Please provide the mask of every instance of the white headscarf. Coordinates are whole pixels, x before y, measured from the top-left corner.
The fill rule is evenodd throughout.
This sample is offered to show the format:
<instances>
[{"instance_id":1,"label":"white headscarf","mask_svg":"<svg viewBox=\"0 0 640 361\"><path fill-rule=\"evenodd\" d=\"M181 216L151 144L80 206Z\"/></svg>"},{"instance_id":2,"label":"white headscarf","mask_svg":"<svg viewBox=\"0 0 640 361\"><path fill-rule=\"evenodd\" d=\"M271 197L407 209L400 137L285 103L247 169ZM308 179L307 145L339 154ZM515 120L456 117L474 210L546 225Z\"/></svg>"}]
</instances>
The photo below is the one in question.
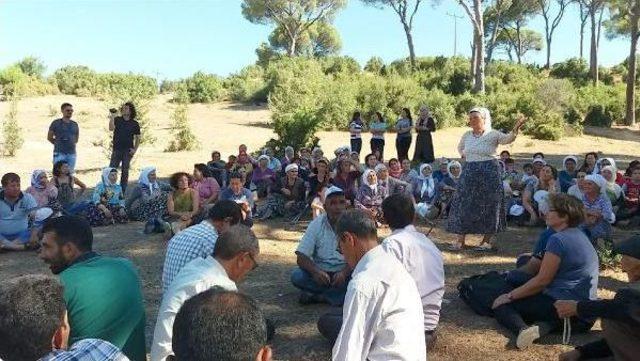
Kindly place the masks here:
<instances>
[{"instance_id":1,"label":"white headscarf","mask_svg":"<svg viewBox=\"0 0 640 361\"><path fill-rule=\"evenodd\" d=\"M46 171L41 169L36 169L38 170L34 170L31 177L31 185L35 188L39 189L43 189L46 187L39 183L39 179L40 177L43 173L46 174Z\"/></svg>"},{"instance_id":2,"label":"white headscarf","mask_svg":"<svg viewBox=\"0 0 640 361\"><path fill-rule=\"evenodd\" d=\"M371 174L377 175L374 169L368 169L366 170L365 170L362 176L362 184L367 186L373 190L374 192L374 194L377 190L378 185L377 182L373 184L370 184L368 180L368 176Z\"/></svg>"},{"instance_id":3,"label":"white headscarf","mask_svg":"<svg viewBox=\"0 0 640 361\"><path fill-rule=\"evenodd\" d=\"M488 132L492 130L492 120L490 112L487 108L481 107L475 107L469 111L469 113L476 112L480 113L482 117L484 120L484 126L485 132Z\"/></svg>"},{"instance_id":4,"label":"white headscarf","mask_svg":"<svg viewBox=\"0 0 640 361\"><path fill-rule=\"evenodd\" d=\"M108 167L104 167L102 171L102 179L101 177L104 186L110 186L115 184L115 182L112 183L109 179L109 174L113 171L117 171L117 169L116 168Z\"/></svg>"},{"instance_id":5,"label":"white headscarf","mask_svg":"<svg viewBox=\"0 0 640 361\"><path fill-rule=\"evenodd\" d=\"M602 161L607 160L614 169L614 176L616 176L617 170L617 168L615 160L612 158L601 158L596 162L595 171L596 173L600 173L600 171L604 168L602 165Z\"/></svg>"},{"instance_id":6,"label":"white headscarf","mask_svg":"<svg viewBox=\"0 0 640 361\"><path fill-rule=\"evenodd\" d=\"M620 197L622 193L622 189L616 182L616 170L614 166L606 166L601 169L601 172L606 170L610 171L612 175L612 179L611 180L607 180L607 190L613 193L616 199Z\"/></svg>"},{"instance_id":7,"label":"white headscarf","mask_svg":"<svg viewBox=\"0 0 640 361\"><path fill-rule=\"evenodd\" d=\"M573 160L577 168L578 161L577 157L572 155L568 156L566 156L563 160L562 164L565 171L567 170L566 168L566 164L567 160Z\"/></svg>"},{"instance_id":8,"label":"white headscarf","mask_svg":"<svg viewBox=\"0 0 640 361\"><path fill-rule=\"evenodd\" d=\"M589 181L596 184L600 189L601 194L606 194L607 184L607 183L606 179L599 174L590 174L585 177L585 181Z\"/></svg>"},{"instance_id":9,"label":"white headscarf","mask_svg":"<svg viewBox=\"0 0 640 361\"><path fill-rule=\"evenodd\" d=\"M156 167L146 167L141 170L141 171L138 182L140 185L144 185L148 187L152 193L160 188L157 181L151 182L149 179L149 174L156 171Z\"/></svg>"},{"instance_id":10,"label":"white headscarf","mask_svg":"<svg viewBox=\"0 0 640 361\"><path fill-rule=\"evenodd\" d=\"M432 169L431 165L425 163L420 166L419 170L419 174L418 178L422 181L422 184L420 194L422 198L426 192L429 197L432 197L435 191L435 182L432 175L426 176L423 175L423 170L426 168Z\"/></svg>"},{"instance_id":11,"label":"white headscarf","mask_svg":"<svg viewBox=\"0 0 640 361\"><path fill-rule=\"evenodd\" d=\"M461 175L461 172L460 173L457 177L453 176L453 175L451 172L451 168L455 167L460 168L460 169L462 172L461 164L460 162L453 160L454 161L450 161L447 166L447 170L449 175L452 179L459 179Z\"/></svg>"},{"instance_id":12,"label":"white headscarf","mask_svg":"<svg viewBox=\"0 0 640 361\"><path fill-rule=\"evenodd\" d=\"M291 163L285 167L285 173L287 173L292 170L298 170L299 168L297 164L293 163Z\"/></svg>"}]
</instances>

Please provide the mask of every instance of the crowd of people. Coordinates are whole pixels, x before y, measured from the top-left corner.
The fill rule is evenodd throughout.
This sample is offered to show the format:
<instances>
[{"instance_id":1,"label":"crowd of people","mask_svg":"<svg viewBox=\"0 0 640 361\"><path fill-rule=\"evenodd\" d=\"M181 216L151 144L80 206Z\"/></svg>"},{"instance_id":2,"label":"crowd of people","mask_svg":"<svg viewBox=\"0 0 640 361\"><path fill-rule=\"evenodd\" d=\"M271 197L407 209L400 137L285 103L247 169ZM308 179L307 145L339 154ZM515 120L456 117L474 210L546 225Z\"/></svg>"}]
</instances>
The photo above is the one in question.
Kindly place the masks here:
<instances>
[{"instance_id":1,"label":"crowd of people","mask_svg":"<svg viewBox=\"0 0 640 361\"><path fill-rule=\"evenodd\" d=\"M26 276L4 282L0 294L0 340L0 360L70 359L78 355L91 355L92 360L146 360L145 313L139 275L129 260L99 255L92 250L93 227L136 221L144 223L144 233L164 233L168 241L162 272L162 299L151 344L151 360L270 360L274 352L266 345L276 330L251 297L237 292L237 284L260 265L260 246L251 228L254 222L283 217L294 222L306 215L312 218L295 251L297 266L291 273L291 284L300 291L299 304L325 303L333 308L317 320L318 331L333 345L333 360L425 360L436 343L445 282L444 262L440 249L415 224L442 222L448 232L459 235L450 252L467 249L466 235L483 234L483 242L472 250L483 252L496 251L495 235L505 230L507 224L545 226L532 252L518 257L516 269L504 275L510 291L495 296L490 307L498 322L516 335L516 346L523 349L545 334L572 325L575 332L588 332L598 316L607 320L603 340L562 355L562 360L579 360L594 355L612 355L628 361L640 352L640 290L640 236L615 245L632 285L610 301L597 301L599 264L596 248L612 242L613 225L632 226L640 224L640 161L632 161L624 173L618 171L615 160L596 153L587 154L582 162L575 156L566 156L560 172L538 152L518 170L508 150L497 156L498 146L513 143L526 120L520 117L509 134L492 129L489 110L476 107L469 112L470 130L463 135L458 146L460 159L435 159L431 133L437 128L429 109L423 106L415 126L408 108L395 125L397 157L384 160L384 134L388 127L380 112L367 125L358 111L349 122L350 145L337 148L329 159L319 146L312 149L287 147L280 159L267 147L251 154L244 144L224 161L219 151L212 152L211 161L195 164L192 172L172 173L168 183L161 181L156 166L141 169L137 183L127 191L130 164L138 149L141 135L133 103L109 111L109 129L113 131L113 150L109 167L105 167L92 193L85 197L87 186L75 174L79 126L72 120L73 106L65 102L61 108L63 117L52 122L47 139L54 144L52 178L42 168L33 172L30 186L23 192L18 174L4 173L0 195L0 252L37 250L59 280L43 276ZM371 131L371 152L361 160L362 134ZM407 158L413 131L418 132L413 160ZM392 233L380 243L377 230L387 226Z\"/></svg>"}]
</instances>

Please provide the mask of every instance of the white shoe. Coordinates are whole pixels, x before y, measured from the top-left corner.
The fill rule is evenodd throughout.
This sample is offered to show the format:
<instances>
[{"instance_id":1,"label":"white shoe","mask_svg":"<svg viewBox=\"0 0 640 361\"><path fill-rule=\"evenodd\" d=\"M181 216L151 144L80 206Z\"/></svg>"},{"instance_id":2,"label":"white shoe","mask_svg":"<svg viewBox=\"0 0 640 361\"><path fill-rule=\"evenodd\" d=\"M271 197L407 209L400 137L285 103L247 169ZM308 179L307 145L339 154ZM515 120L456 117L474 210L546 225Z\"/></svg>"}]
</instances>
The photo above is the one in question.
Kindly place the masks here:
<instances>
[{"instance_id":1,"label":"white shoe","mask_svg":"<svg viewBox=\"0 0 640 361\"><path fill-rule=\"evenodd\" d=\"M534 341L540 338L540 331L538 325L534 325L527 328L521 330L518 335L516 341L516 347L519 349L524 349L532 345Z\"/></svg>"}]
</instances>

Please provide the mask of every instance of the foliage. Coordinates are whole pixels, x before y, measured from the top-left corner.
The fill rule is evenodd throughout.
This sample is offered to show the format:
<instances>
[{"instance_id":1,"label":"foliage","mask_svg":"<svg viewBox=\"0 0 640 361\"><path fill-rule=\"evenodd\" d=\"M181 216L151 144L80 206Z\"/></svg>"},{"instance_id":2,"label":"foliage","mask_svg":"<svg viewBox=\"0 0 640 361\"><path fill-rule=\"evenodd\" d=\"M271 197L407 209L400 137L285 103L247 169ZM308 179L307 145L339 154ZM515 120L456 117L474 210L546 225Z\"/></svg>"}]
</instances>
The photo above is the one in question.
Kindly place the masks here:
<instances>
[{"instance_id":1,"label":"foliage","mask_svg":"<svg viewBox=\"0 0 640 361\"><path fill-rule=\"evenodd\" d=\"M43 77L46 67L42 61L36 57L30 56L23 59L16 64L21 70L25 74L32 77L41 78Z\"/></svg>"},{"instance_id":2,"label":"foliage","mask_svg":"<svg viewBox=\"0 0 640 361\"><path fill-rule=\"evenodd\" d=\"M384 62L381 57L374 56L368 60L364 68L365 71L380 75L382 75L383 71L385 70L385 66Z\"/></svg>"},{"instance_id":3,"label":"foliage","mask_svg":"<svg viewBox=\"0 0 640 361\"><path fill-rule=\"evenodd\" d=\"M211 103L220 100L224 94L224 90L222 81L218 76L204 73L199 71L195 73L190 77L182 81L189 103ZM173 98L176 102L181 100Z\"/></svg>"},{"instance_id":4,"label":"foliage","mask_svg":"<svg viewBox=\"0 0 640 361\"><path fill-rule=\"evenodd\" d=\"M193 133L189 124L188 113L188 105L180 102L174 111L171 117L173 121L172 130L173 138L165 149L165 152L170 152L189 151L197 149L200 147L200 143L194 133Z\"/></svg>"},{"instance_id":5,"label":"foliage","mask_svg":"<svg viewBox=\"0 0 640 361\"><path fill-rule=\"evenodd\" d=\"M10 102L9 110L2 124L2 155L11 157L15 156L17 152L24 144L24 139L22 135L22 129L19 124L19 121L17 117L18 113L18 100L14 97Z\"/></svg>"},{"instance_id":6,"label":"foliage","mask_svg":"<svg viewBox=\"0 0 640 361\"><path fill-rule=\"evenodd\" d=\"M266 102L268 94L267 84L264 76L265 72L264 68L256 65L252 65L244 68L239 72L230 76L224 80L224 87L228 96L231 100L243 102Z\"/></svg>"},{"instance_id":7,"label":"foliage","mask_svg":"<svg viewBox=\"0 0 640 361\"><path fill-rule=\"evenodd\" d=\"M286 146L293 146L295 150L304 147L313 147L317 145L319 140L315 135L319 128L319 122L316 110L301 108L292 113L284 114L280 114L272 117L273 125L273 129L278 138L272 138L267 142L267 146L274 150L278 154L284 154L284 150Z\"/></svg>"},{"instance_id":8,"label":"foliage","mask_svg":"<svg viewBox=\"0 0 640 361\"><path fill-rule=\"evenodd\" d=\"M552 66L550 73L550 75L556 78L565 78L571 80L577 86L585 86L589 81L589 68L587 62L581 58L572 58L563 62L557 63Z\"/></svg>"},{"instance_id":9,"label":"foliage","mask_svg":"<svg viewBox=\"0 0 640 361\"><path fill-rule=\"evenodd\" d=\"M25 74L17 63L1 70L0 71L0 89L6 98L14 96L18 97L27 96L38 96L58 93L57 88L53 83L36 76Z\"/></svg>"},{"instance_id":10,"label":"foliage","mask_svg":"<svg viewBox=\"0 0 640 361\"><path fill-rule=\"evenodd\" d=\"M96 88L98 81L98 75L96 72L85 66L66 66L56 70L52 76L55 80L61 93L65 94L81 96L91 96L96 94Z\"/></svg>"}]
</instances>

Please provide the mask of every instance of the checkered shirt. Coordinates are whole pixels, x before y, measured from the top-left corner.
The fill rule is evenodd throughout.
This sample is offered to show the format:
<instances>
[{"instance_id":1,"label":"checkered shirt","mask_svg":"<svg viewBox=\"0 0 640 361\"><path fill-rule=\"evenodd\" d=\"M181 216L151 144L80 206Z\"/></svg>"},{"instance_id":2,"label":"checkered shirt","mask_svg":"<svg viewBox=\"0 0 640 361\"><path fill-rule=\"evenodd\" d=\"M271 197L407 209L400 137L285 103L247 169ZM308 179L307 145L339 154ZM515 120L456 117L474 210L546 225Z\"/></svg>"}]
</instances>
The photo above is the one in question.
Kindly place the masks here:
<instances>
[{"instance_id":1,"label":"checkered shirt","mask_svg":"<svg viewBox=\"0 0 640 361\"><path fill-rule=\"evenodd\" d=\"M117 347L110 343L99 339L85 339L77 342L68 350L55 350L39 360L40 361L130 361Z\"/></svg>"},{"instance_id":2,"label":"checkered shirt","mask_svg":"<svg viewBox=\"0 0 640 361\"><path fill-rule=\"evenodd\" d=\"M167 290L175 277L186 264L197 257L205 258L210 255L212 255L218 235L215 229L211 223L205 220L178 233L169 241L163 269L162 279L163 285L163 294Z\"/></svg>"}]
</instances>

